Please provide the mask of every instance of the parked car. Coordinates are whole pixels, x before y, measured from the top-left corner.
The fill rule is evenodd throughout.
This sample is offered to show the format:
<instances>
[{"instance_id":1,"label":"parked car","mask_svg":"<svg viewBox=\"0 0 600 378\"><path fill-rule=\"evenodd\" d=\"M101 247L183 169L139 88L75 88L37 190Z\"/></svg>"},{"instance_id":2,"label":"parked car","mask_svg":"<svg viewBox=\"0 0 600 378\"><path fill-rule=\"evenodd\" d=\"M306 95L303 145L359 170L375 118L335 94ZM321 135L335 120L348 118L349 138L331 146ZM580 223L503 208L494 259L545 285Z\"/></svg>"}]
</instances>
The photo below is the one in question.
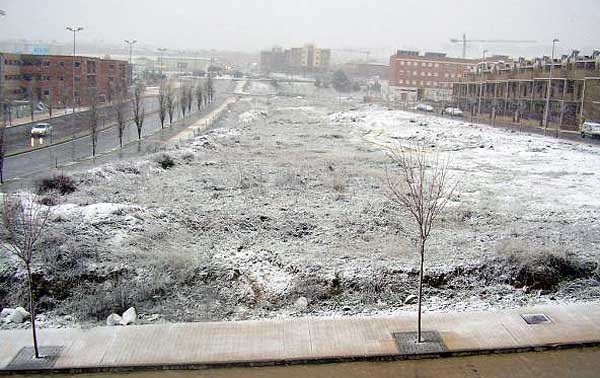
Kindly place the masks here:
<instances>
[{"instance_id":1,"label":"parked car","mask_svg":"<svg viewBox=\"0 0 600 378\"><path fill-rule=\"evenodd\" d=\"M433 112L433 108L431 105L425 104L418 104L415 109L417 110L429 112Z\"/></svg>"},{"instance_id":2,"label":"parked car","mask_svg":"<svg viewBox=\"0 0 600 378\"><path fill-rule=\"evenodd\" d=\"M599 136L600 138L600 120L589 120L584 122L581 128L581 135L584 139L587 136L592 136L590 137Z\"/></svg>"},{"instance_id":3,"label":"parked car","mask_svg":"<svg viewBox=\"0 0 600 378\"><path fill-rule=\"evenodd\" d=\"M448 115L455 116L463 116L463 111L459 108L457 108L449 107L445 109L444 113Z\"/></svg>"},{"instance_id":4,"label":"parked car","mask_svg":"<svg viewBox=\"0 0 600 378\"><path fill-rule=\"evenodd\" d=\"M52 132L52 126L48 123L37 123L31 130L31 137L44 137L51 134Z\"/></svg>"}]
</instances>

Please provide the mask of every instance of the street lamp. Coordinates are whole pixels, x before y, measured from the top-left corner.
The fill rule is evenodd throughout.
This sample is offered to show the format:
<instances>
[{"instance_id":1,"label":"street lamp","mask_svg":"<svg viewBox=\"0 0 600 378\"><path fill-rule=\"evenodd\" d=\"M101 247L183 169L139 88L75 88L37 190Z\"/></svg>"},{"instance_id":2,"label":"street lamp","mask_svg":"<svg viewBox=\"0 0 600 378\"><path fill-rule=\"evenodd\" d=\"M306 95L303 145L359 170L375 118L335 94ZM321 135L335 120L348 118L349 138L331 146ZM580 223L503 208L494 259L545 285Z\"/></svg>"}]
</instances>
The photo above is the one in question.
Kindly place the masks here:
<instances>
[{"instance_id":1,"label":"street lamp","mask_svg":"<svg viewBox=\"0 0 600 378\"><path fill-rule=\"evenodd\" d=\"M72 93L73 109L73 113L75 113L75 92L76 94L75 85L75 67L76 61L75 63L76 47L76 33L82 31L84 27L78 27L72 26L74 27L66 27L66 31L67 30L73 33L73 48L72 69Z\"/></svg>"},{"instance_id":2,"label":"street lamp","mask_svg":"<svg viewBox=\"0 0 600 378\"><path fill-rule=\"evenodd\" d=\"M163 58L162 60L163 54L168 50L165 48L158 48L159 56L159 65L160 77L162 81L163 70L162 72L163 66Z\"/></svg>"},{"instance_id":3,"label":"street lamp","mask_svg":"<svg viewBox=\"0 0 600 378\"><path fill-rule=\"evenodd\" d=\"M481 73L481 79L479 91L478 106L478 117L480 117L481 109L481 105L483 86L483 67ZM482 64L483 63L485 63L486 56L486 52L487 54L488 50L483 50Z\"/></svg>"},{"instance_id":4,"label":"street lamp","mask_svg":"<svg viewBox=\"0 0 600 378\"><path fill-rule=\"evenodd\" d=\"M132 62L133 56L133 45L137 43L137 40L125 40L123 41L129 45L129 63L131 70L131 78L133 82L133 76L134 72L133 67L133 60Z\"/></svg>"},{"instance_id":5,"label":"street lamp","mask_svg":"<svg viewBox=\"0 0 600 378\"><path fill-rule=\"evenodd\" d=\"M544 135L546 132L547 128L550 109L549 110L550 104L550 92L551 84L554 62L555 45L560 39L554 38L552 42L551 62L549 72L547 88L546 99L546 103L543 122L544 128Z\"/></svg>"},{"instance_id":6,"label":"street lamp","mask_svg":"<svg viewBox=\"0 0 600 378\"><path fill-rule=\"evenodd\" d=\"M133 45L137 43L137 40L125 40L123 41L129 45L129 62L131 66L133 64L132 60L133 56Z\"/></svg>"}]
</instances>

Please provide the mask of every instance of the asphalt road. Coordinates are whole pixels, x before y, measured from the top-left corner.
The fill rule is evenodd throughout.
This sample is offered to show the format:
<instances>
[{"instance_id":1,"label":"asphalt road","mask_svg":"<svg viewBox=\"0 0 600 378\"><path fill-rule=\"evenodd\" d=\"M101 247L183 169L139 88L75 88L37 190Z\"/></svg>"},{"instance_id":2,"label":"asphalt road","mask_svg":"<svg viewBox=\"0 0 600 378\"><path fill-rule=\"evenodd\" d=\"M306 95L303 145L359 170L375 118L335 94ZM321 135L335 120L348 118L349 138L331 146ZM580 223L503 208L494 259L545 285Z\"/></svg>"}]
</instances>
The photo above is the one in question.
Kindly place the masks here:
<instances>
[{"instance_id":1,"label":"asphalt road","mask_svg":"<svg viewBox=\"0 0 600 378\"><path fill-rule=\"evenodd\" d=\"M147 114L142 130L142 141L138 143L137 130L134 122L129 122L126 128L124 136L124 149L119 151L119 144L117 128L112 126L98 134L97 155L102 155L112 151L117 152L119 156L137 155L155 151L158 147L159 142L173 134L198 116L207 112L221 103L235 84L230 81L215 80L216 96L215 100L211 106L204 109L199 113L195 113L182 122L180 113L175 118L175 125L162 130L157 112ZM90 135L67 142L58 144L5 158L4 165L4 180L7 181L16 179L39 172L50 172L57 167L65 166L92 157L92 145ZM97 160L107 159L101 156Z\"/></svg>"}]
</instances>

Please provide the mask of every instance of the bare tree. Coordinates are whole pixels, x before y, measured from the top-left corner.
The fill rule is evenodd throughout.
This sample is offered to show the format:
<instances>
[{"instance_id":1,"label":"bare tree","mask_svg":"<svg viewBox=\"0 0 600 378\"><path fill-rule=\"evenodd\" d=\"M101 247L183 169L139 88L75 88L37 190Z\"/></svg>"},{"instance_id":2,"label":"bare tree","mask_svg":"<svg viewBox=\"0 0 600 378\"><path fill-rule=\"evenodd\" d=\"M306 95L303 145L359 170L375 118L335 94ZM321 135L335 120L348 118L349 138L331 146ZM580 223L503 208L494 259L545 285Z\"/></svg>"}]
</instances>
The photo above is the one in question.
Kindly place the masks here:
<instances>
[{"instance_id":1,"label":"bare tree","mask_svg":"<svg viewBox=\"0 0 600 378\"><path fill-rule=\"evenodd\" d=\"M168 85L163 82L160 84L158 97L159 109L159 117L161 124L161 128L164 128L164 123L166 118L167 112L167 105Z\"/></svg>"},{"instance_id":2,"label":"bare tree","mask_svg":"<svg viewBox=\"0 0 600 378\"><path fill-rule=\"evenodd\" d=\"M127 119L126 115L127 109L127 102L125 98L122 93L117 93L117 102L114 107L115 111L115 119L116 117L118 135L120 148L123 149L123 142L124 132L127 125Z\"/></svg>"},{"instance_id":3,"label":"bare tree","mask_svg":"<svg viewBox=\"0 0 600 378\"><path fill-rule=\"evenodd\" d=\"M132 100L133 116L134 123L136 124L138 135L138 139L141 140L141 136L144 119L145 115L145 111L143 101L144 97L145 87L141 82L135 86L134 91L134 96Z\"/></svg>"},{"instance_id":4,"label":"bare tree","mask_svg":"<svg viewBox=\"0 0 600 378\"><path fill-rule=\"evenodd\" d=\"M183 118L185 118L186 114L187 106L187 93L188 95L187 87L181 84L180 88L179 99L179 103L182 113Z\"/></svg>"},{"instance_id":5,"label":"bare tree","mask_svg":"<svg viewBox=\"0 0 600 378\"><path fill-rule=\"evenodd\" d=\"M3 177L4 179L3 173L4 165L4 161L6 153L6 139L5 130L6 126L2 109L2 104L0 104L0 184L4 184Z\"/></svg>"},{"instance_id":6,"label":"bare tree","mask_svg":"<svg viewBox=\"0 0 600 378\"><path fill-rule=\"evenodd\" d=\"M31 269L32 263L36 254L41 252L38 246L43 237L43 233L46 227L50 212L48 207L39 204L37 196L30 195L22 199L18 196L9 194L4 197L2 217L5 231L5 243L2 244L2 250L15 257L22 262L26 269L27 275L29 299L29 310L31 318L34 352L36 358L40 358L35 323L36 316L35 307L35 300L33 290L33 277Z\"/></svg>"},{"instance_id":7,"label":"bare tree","mask_svg":"<svg viewBox=\"0 0 600 378\"><path fill-rule=\"evenodd\" d=\"M98 97L95 89L89 89L87 95L87 99L89 106L88 117L88 121L92 143L92 156L95 157L96 156L96 152L98 136L98 131L99 117L97 105Z\"/></svg>"},{"instance_id":8,"label":"bare tree","mask_svg":"<svg viewBox=\"0 0 600 378\"><path fill-rule=\"evenodd\" d=\"M186 92L186 96L187 108L188 114L191 114L191 112L193 101L193 90L191 84L189 87L188 85Z\"/></svg>"},{"instance_id":9,"label":"bare tree","mask_svg":"<svg viewBox=\"0 0 600 378\"><path fill-rule=\"evenodd\" d=\"M173 121L176 104L175 92L173 87L170 83L167 87L166 98L167 105L167 109L169 116L169 121L172 126L173 122Z\"/></svg>"},{"instance_id":10,"label":"bare tree","mask_svg":"<svg viewBox=\"0 0 600 378\"><path fill-rule=\"evenodd\" d=\"M202 107L203 99L204 97L202 84L199 83L195 88L195 94L197 103L197 107L199 111Z\"/></svg>"},{"instance_id":11,"label":"bare tree","mask_svg":"<svg viewBox=\"0 0 600 378\"><path fill-rule=\"evenodd\" d=\"M206 86L207 98L208 104L212 103L214 98L214 86L212 78L213 77L209 74L206 82Z\"/></svg>"},{"instance_id":12,"label":"bare tree","mask_svg":"<svg viewBox=\"0 0 600 378\"><path fill-rule=\"evenodd\" d=\"M420 263L418 297L418 318L417 341L422 343L421 330L422 288L423 284L425 247L431 232L439 216L443 211L456 188L456 182L451 183L448 176L449 168L449 160L442 161L437 153L430 154L424 146L419 146L409 152L401 148L389 148L388 152L394 166L386 168L386 180L389 199L407 211L415 222L418 250L420 257Z\"/></svg>"}]
</instances>

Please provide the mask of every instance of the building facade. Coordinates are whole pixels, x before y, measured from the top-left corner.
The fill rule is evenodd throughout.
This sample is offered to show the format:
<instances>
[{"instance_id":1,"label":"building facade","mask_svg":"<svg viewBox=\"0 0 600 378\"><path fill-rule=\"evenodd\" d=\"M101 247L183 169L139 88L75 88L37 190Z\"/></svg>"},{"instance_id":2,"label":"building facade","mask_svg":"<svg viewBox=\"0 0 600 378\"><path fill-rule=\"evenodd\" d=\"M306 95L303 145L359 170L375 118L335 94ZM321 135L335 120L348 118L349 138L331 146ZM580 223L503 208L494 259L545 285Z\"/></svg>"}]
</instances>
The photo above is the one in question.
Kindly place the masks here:
<instances>
[{"instance_id":1,"label":"building facade","mask_svg":"<svg viewBox=\"0 0 600 378\"><path fill-rule=\"evenodd\" d=\"M445 97L450 98L452 90L452 83L475 68L478 62L478 60L454 58L447 57L445 53L440 53L426 52L423 56L417 51L410 51L400 50L395 55L390 56L389 83L392 86L412 91L416 90L420 93L419 97L436 101L443 100Z\"/></svg>"},{"instance_id":2,"label":"building facade","mask_svg":"<svg viewBox=\"0 0 600 378\"><path fill-rule=\"evenodd\" d=\"M371 63L345 63L342 68L346 74L350 77L360 79L371 79L376 78L382 80L387 80L389 72L389 66L385 64Z\"/></svg>"},{"instance_id":3,"label":"building facade","mask_svg":"<svg viewBox=\"0 0 600 378\"><path fill-rule=\"evenodd\" d=\"M262 73L270 73L272 72L301 74L328 71L331 58L331 50L318 48L310 44L301 47L295 47L285 50L279 47L276 47L268 51L261 51L261 60L260 65Z\"/></svg>"},{"instance_id":4,"label":"building facade","mask_svg":"<svg viewBox=\"0 0 600 378\"><path fill-rule=\"evenodd\" d=\"M578 130L581 123L587 119L600 120L600 52L596 51L591 56L580 56L578 52L553 60L547 57L530 60L521 59L508 63L498 62L490 64L486 63L465 77L453 83L452 101L470 115L506 123L527 124L558 130ZM549 102L548 123L544 125L546 106Z\"/></svg>"},{"instance_id":5,"label":"building facade","mask_svg":"<svg viewBox=\"0 0 600 378\"><path fill-rule=\"evenodd\" d=\"M111 101L119 93L125 93L131 84L131 68L126 61L77 56L73 60L73 56L15 54L0 53L0 103L5 111L9 110L12 103L26 101L34 103L42 103L48 107L63 107L72 106L74 88L75 103L85 107L89 102L90 96L95 95L98 101L103 102ZM75 72L73 76L73 65Z\"/></svg>"}]
</instances>

